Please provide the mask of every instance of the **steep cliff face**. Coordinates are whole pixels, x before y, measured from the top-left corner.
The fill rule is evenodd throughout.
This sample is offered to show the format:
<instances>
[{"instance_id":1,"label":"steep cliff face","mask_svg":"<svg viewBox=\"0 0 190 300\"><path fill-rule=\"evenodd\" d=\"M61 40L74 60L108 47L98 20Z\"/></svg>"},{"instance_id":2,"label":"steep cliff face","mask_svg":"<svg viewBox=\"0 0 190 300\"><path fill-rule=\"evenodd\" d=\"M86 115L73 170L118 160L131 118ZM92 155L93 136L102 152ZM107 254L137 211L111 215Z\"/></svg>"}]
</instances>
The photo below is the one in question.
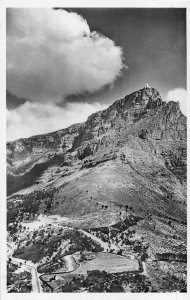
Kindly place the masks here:
<instances>
[{"instance_id":1,"label":"steep cliff face","mask_svg":"<svg viewBox=\"0 0 190 300\"><path fill-rule=\"evenodd\" d=\"M133 205L135 210L139 211L140 207L145 207L156 214L173 215L179 219L185 220L186 216L185 207L181 204L186 202L186 118L181 112L178 103L172 101L168 103L164 102L156 88L144 88L129 95L122 99L114 102L108 109L91 114L85 123L73 125L68 128L51 133L32 137L7 143L7 188L8 196L16 192L15 197L21 195L26 198L33 193L51 193L51 199L47 198L50 204L46 205L43 200L39 204L41 211L76 217L102 215L99 204L109 206L110 212L103 221L108 223L114 219L114 210L117 205ZM94 222L100 223L97 218Z\"/></svg>"}]
</instances>

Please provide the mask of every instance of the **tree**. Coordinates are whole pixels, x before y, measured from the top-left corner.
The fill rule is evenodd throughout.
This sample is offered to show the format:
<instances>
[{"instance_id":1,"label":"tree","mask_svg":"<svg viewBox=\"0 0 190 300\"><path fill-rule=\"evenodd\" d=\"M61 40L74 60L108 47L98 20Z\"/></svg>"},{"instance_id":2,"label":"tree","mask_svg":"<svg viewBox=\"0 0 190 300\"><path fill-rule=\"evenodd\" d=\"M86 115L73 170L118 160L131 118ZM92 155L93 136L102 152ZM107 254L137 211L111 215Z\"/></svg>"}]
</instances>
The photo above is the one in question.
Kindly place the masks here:
<instances>
[{"instance_id":1,"label":"tree","mask_svg":"<svg viewBox=\"0 0 190 300\"><path fill-rule=\"evenodd\" d=\"M144 261L142 262L146 261L147 257L148 259L148 255L145 251L141 256L141 261Z\"/></svg>"}]
</instances>

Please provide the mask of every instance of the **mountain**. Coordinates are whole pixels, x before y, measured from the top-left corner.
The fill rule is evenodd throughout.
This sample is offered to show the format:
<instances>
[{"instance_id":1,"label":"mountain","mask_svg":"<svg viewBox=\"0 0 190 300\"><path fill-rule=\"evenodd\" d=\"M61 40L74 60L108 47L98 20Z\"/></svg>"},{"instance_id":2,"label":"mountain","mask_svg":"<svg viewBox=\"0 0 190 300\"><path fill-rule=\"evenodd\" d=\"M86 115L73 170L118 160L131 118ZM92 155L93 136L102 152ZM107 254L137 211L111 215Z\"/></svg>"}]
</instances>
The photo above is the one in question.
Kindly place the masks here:
<instances>
[{"instance_id":1,"label":"mountain","mask_svg":"<svg viewBox=\"0 0 190 300\"><path fill-rule=\"evenodd\" d=\"M23 98L20 98L14 95L9 91L7 89L6 94L6 101L7 109L11 110L16 108L25 103L27 100Z\"/></svg>"},{"instance_id":2,"label":"mountain","mask_svg":"<svg viewBox=\"0 0 190 300\"><path fill-rule=\"evenodd\" d=\"M117 278L124 284L124 275L132 291L186 291L187 229L186 167L186 118L180 110L179 103L163 101L158 91L153 88L145 87L115 102L105 110L94 113L86 121L55 132L36 136L7 143L7 213L9 252L13 250L10 245L14 244L14 256L21 259L36 262L43 268L57 264L57 258L73 257L77 251L104 251L113 252L131 257L139 261L139 266L138 274L127 275L119 274ZM111 246L110 250L105 248L105 240ZM96 270L101 266L95 265ZM80 234L84 235L81 240Z\"/></svg>"},{"instance_id":3,"label":"mountain","mask_svg":"<svg viewBox=\"0 0 190 300\"><path fill-rule=\"evenodd\" d=\"M7 143L7 184L8 202L11 208L14 199L22 199L22 208L27 212L29 202L35 213L56 214L68 217L74 220L78 219L78 223L82 226L105 226L118 221L118 210L124 207L130 207L136 215L143 216L147 214L173 219L179 222L186 223L186 118L180 110L179 104L172 101L168 103L162 100L158 90L147 87L137 91L114 103L105 110L94 113L83 123L73 125L65 129L50 133L17 140ZM8 215L11 220L18 211L14 209Z\"/></svg>"}]
</instances>

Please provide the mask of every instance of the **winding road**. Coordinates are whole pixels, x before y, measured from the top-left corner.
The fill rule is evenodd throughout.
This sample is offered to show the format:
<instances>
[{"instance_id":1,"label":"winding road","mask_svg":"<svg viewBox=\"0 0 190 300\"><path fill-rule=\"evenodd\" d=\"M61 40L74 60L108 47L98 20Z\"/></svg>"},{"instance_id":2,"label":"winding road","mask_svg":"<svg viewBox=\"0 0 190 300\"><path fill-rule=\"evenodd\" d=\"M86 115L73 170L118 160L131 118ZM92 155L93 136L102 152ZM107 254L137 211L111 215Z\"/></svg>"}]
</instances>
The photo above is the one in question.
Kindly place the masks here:
<instances>
[{"instance_id":1,"label":"winding road","mask_svg":"<svg viewBox=\"0 0 190 300\"><path fill-rule=\"evenodd\" d=\"M13 257L14 250L9 244L8 246L9 250L8 257L11 258L11 261L17 264L21 264L30 270L32 278L32 292L34 293L38 293L42 292L42 288L40 284L40 280L38 276L37 270L35 266L32 262L28 261L26 262L25 260Z\"/></svg>"}]
</instances>

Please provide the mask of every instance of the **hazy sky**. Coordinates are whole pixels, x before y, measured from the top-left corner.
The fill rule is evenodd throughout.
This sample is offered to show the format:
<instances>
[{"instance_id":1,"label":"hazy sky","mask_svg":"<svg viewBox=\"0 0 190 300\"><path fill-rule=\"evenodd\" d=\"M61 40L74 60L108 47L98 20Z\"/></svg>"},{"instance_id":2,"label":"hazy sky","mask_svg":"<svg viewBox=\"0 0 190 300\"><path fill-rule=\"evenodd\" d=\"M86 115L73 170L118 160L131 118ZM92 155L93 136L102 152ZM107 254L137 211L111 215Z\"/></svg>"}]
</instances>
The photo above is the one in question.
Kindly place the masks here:
<instances>
[{"instance_id":1,"label":"hazy sky","mask_svg":"<svg viewBox=\"0 0 190 300\"><path fill-rule=\"evenodd\" d=\"M13 111L8 111L7 117L8 131L8 139L14 139L59 129L77 122L85 121L88 115L98 109L103 109L114 101L132 92L141 88L147 83L158 90L164 99L169 100L173 99L185 104L186 90L186 14L185 9L167 9L95 8L57 9L13 9L7 9L7 89L18 97L24 97L31 101Z\"/></svg>"}]
</instances>

